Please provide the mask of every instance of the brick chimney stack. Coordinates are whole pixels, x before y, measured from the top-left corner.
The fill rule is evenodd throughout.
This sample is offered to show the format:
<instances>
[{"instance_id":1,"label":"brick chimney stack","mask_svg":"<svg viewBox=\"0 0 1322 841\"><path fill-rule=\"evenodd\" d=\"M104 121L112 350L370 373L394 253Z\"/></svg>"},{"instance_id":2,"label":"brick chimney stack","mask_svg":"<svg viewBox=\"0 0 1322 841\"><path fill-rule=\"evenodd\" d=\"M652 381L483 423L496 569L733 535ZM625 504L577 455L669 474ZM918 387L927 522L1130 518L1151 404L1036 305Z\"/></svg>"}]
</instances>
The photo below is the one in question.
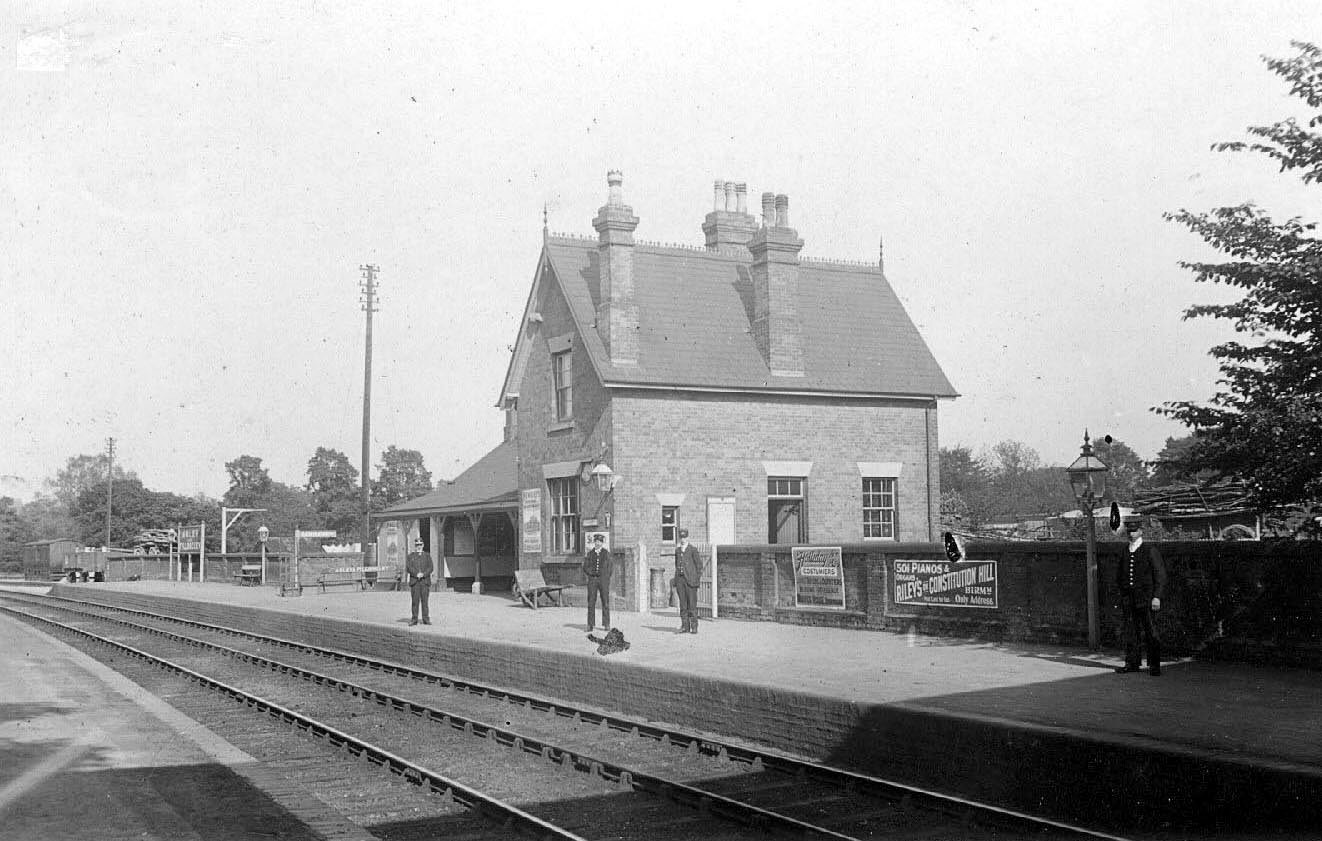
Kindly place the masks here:
<instances>
[{"instance_id":1,"label":"brick chimney stack","mask_svg":"<svg viewBox=\"0 0 1322 841\"><path fill-rule=\"evenodd\" d=\"M773 376L804 376L801 324L798 312L799 292L799 253L804 244L795 230L789 227L789 199L785 194L762 193L763 225L755 231L747 246L753 257L751 270L754 296L754 315L752 330L755 341Z\"/></svg>"},{"instance_id":2,"label":"brick chimney stack","mask_svg":"<svg viewBox=\"0 0 1322 841\"><path fill-rule=\"evenodd\" d=\"M705 218L702 229L706 237L706 247L713 250L730 245L745 246L757 227L755 218L747 213L747 183L717 180L714 184L713 209Z\"/></svg>"},{"instance_id":3,"label":"brick chimney stack","mask_svg":"<svg viewBox=\"0 0 1322 841\"><path fill-rule=\"evenodd\" d=\"M633 233L639 222L631 207L624 204L621 171L612 169L607 176L609 189L607 204L600 208L592 223L599 234L600 283L597 307L597 330L610 356L611 364L629 365L638 363L638 310L635 295L633 266L634 262L634 244Z\"/></svg>"}]
</instances>

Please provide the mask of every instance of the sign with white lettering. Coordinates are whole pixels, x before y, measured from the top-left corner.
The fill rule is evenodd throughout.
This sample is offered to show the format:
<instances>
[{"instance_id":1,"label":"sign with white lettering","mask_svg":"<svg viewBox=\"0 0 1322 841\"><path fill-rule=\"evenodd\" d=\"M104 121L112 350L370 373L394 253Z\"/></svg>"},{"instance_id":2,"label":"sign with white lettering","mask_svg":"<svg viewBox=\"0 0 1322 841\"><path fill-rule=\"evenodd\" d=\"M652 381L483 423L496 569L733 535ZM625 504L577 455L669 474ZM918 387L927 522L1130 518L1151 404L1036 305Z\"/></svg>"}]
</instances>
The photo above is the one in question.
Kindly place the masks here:
<instances>
[{"instance_id":1,"label":"sign with white lettering","mask_svg":"<svg viewBox=\"0 0 1322 841\"><path fill-rule=\"evenodd\" d=\"M201 551L202 543L202 535L203 527L200 525L196 526L185 526L178 529L178 551L181 553L197 553Z\"/></svg>"},{"instance_id":2,"label":"sign with white lettering","mask_svg":"<svg viewBox=\"0 0 1322 841\"><path fill-rule=\"evenodd\" d=\"M521 541L522 551L528 553L542 553L542 531L541 488L532 488L521 490Z\"/></svg>"},{"instance_id":3,"label":"sign with white lettering","mask_svg":"<svg viewBox=\"0 0 1322 841\"><path fill-rule=\"evenodd\" d=\"M957 562L933 560L890 560L890 567L893 603L898 606L930 606L964 608L998 608L997 561L969 560Z\"/></svg>"},{"instance_id":4,"label":"sign with white lettering","mask_svg":"<svg viewBox=\"0 0 1322 841\"><path fill-rule=\"evenodd\" d=\"M843 574L842 551L840 547L792 547L791 551L795 582L795 607L823 608L845 610L845 595Z\"/></svg>"}]
</instances>

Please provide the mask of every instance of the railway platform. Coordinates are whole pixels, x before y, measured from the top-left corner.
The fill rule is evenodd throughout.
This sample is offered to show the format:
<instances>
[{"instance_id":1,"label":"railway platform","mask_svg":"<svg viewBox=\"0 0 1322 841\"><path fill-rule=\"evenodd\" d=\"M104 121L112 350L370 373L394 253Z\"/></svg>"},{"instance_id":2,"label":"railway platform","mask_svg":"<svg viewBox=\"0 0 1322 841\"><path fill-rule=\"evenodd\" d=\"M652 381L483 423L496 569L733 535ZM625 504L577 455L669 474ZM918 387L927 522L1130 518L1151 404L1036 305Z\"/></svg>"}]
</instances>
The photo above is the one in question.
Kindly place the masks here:
<instances>
[{"instance_id":1,"label":"railway platform","mask_svg":"<svg viewBox=\"0 0 1322 841\"><path fill-rule=\"evenodd\" d=\"M53 595L164 612L220 625L242 622L265 633L358 651L516 689L580 701L702 731L721 733L870 773L1015 808L1111 827L1122 810L1126 823L1156 830L1187 825L1220 837L1265 837L1278 828L1322 827L1322 673L1186 660L1167 664L1161 677L1115 673L1117 653L729 620L701 621L699 634L680 634L674 611L612 614L631 647L604 657L586 637L585 609L578 607L528 609L506 594L432 593L430 625L408 626L409 594L353 591L283 598L271 587L153 581L55 585Z\"/></svg>"},{"instance_id":2,"label":"railway platform","mask_svg":"<svg viewBox=\"0 0 1322 841\"><path fill-rule=\"evenodd\" d=\"M0 683L4 696L0 712L0 841L89 838L158 841L216 838L275 838L305 840L368 841L373 837L321 804L307 802L296 815L265 794L281 783L260 763L98 661L9 617L0 616Z\"/></svg>"}]
</instances>

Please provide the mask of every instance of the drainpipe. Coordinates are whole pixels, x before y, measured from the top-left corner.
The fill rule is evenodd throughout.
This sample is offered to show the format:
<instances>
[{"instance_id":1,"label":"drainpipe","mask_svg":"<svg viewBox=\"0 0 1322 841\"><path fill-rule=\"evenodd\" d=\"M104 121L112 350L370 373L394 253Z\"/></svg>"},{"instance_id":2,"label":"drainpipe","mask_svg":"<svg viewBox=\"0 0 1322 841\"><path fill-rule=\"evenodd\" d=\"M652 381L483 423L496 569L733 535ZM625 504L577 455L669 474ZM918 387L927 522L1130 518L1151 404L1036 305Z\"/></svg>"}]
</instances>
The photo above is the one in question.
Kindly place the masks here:
<instances>
[{"instance_id":1,"label":"drainpipe","mask_svg":"<svg viewBox=\"0 0 1322 841\"><path fill-rule=\"evenodd\" d=\"M934 542L934 534L932 526L932 503L933 499L931 478L932 474L931 441L930 416L931 408L937 399L933 396L931 405L925 406L924 411L926 474L925 478L927 502L927 520L928 542Z\"/></svg>"}]
</instances>

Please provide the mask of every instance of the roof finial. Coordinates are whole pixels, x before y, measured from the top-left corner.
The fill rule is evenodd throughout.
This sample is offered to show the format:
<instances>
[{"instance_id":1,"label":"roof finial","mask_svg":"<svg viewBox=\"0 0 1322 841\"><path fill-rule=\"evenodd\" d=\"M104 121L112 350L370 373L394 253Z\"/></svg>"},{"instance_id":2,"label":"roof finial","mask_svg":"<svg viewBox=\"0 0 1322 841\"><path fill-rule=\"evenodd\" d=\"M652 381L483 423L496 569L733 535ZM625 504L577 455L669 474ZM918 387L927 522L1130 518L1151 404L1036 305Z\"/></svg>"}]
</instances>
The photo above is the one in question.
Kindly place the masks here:
<instances>
[{"instance_id":1,"label":"roof finial","mask_svg":"<svg viewBox=\"0 0 1322 841\"><path fill-rule=\"evenodd\" d=\"M884 238L879 234L878 251L878 266L880 271L884 274Z\"/></svg>"},{"instance_id":2,"label":"roof finial","mask_svg":"<svg viewBox=\"0 0 1322 841\"><path fill-rule=\"evenodd\" d=\"M543 209L543 238L545 243L549 238L548 215L548 206L546 202L544 202Z\"/></svg>"}]
</instances>

